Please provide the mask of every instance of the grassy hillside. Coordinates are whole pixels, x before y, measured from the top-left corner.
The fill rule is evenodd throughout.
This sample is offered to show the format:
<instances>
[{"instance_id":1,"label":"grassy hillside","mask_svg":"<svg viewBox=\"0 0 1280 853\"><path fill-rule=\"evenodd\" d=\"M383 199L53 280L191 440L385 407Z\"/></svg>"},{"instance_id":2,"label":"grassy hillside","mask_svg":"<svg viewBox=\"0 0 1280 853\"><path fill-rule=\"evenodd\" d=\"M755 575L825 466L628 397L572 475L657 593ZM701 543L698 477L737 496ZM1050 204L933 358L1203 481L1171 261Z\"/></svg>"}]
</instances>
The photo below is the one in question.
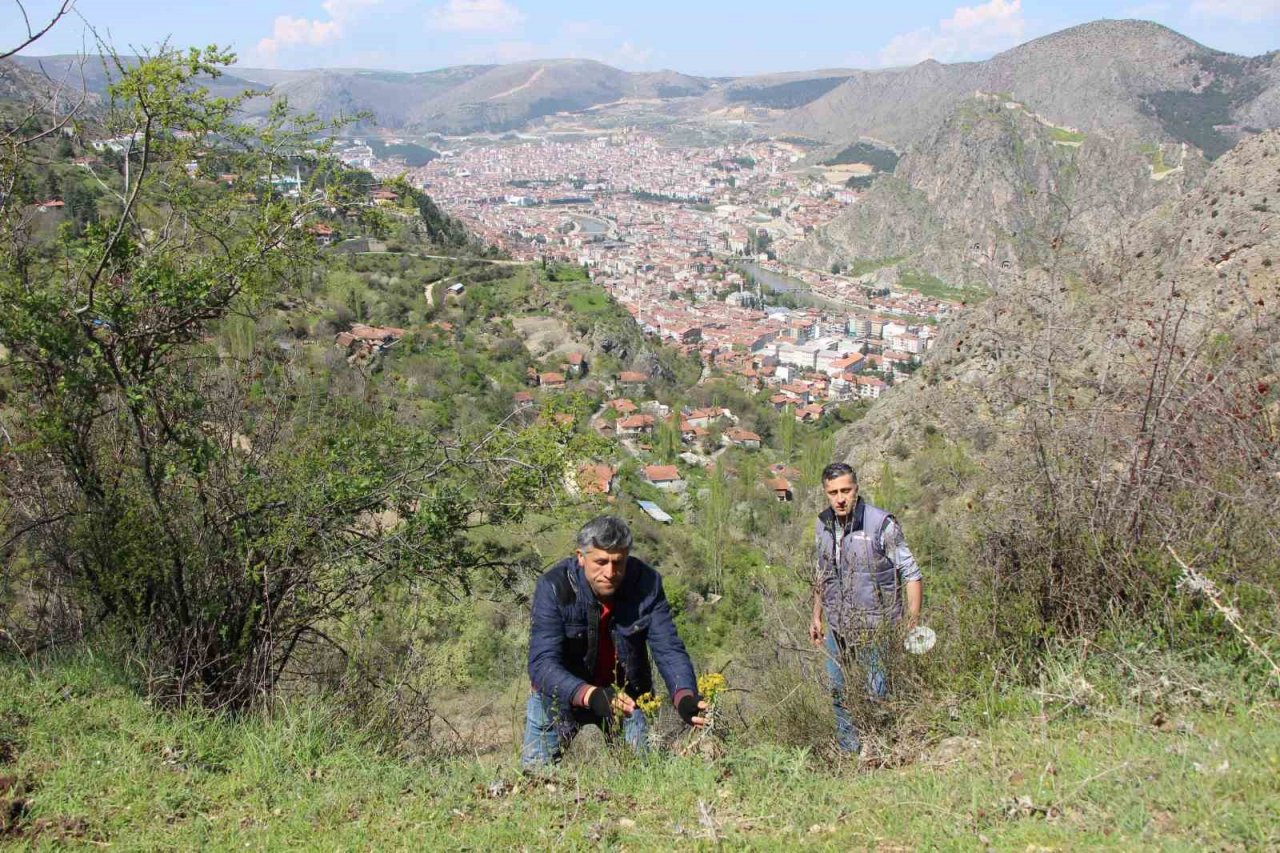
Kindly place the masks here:
<instances>
[{"instance_id":1,"label":"grassy hillside","mask_svg":"<svg viewBox=\"0 0 1280 853\"><path fill-rule=\"evenodd\" d=\"M556 776L536 781L518 775L512 743L488 756L439 759L395 751L369 730L351 729L319 704L277 706L273 714L237 721L197 714L167 714L149 706L102 661L84 658L57 664L5 660L0 671L0 840L41 847L67 843L130 848L376 848L381 849L620 846L653 849L721 842L737 847L905 850L930 848L1019 850L1142 847L1260 849L1280 843L1275 817L1280 801L1280 724L1274 707L1222 698L1163 710L1107 700L1094 671L1074 670L1063 674L1079 695L1009 694L958 709L950 741L930 731L925 749L909 764L879 769L834 764L805 750L734 742L720 758L661 756L641 761L580 740Z\"/></svg>"}]
</instances>

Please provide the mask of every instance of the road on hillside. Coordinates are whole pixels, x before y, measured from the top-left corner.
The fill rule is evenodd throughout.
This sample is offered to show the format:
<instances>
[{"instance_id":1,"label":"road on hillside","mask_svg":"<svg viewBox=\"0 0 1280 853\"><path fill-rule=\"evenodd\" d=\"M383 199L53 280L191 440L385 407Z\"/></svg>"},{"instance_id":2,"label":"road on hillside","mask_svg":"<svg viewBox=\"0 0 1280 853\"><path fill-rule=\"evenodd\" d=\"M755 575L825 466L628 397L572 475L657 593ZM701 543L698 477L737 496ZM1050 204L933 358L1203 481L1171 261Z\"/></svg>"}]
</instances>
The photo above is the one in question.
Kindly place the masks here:
<instances>
[{"instance_id":1,"label":"road on hillside","mask_svg":"<svg viewBox=\"0 0 1280 853\"><path fill-rule=\"evenodd\" d=\"M471 257L425 254L413 252L400 252L385 250L381 251L348 252L343 254L358 255L407 255L427 259L436 259L466 262L474 262L508 266L524 266L532 264L532 261L521 261Z\"/></svg>"}]
</instances>

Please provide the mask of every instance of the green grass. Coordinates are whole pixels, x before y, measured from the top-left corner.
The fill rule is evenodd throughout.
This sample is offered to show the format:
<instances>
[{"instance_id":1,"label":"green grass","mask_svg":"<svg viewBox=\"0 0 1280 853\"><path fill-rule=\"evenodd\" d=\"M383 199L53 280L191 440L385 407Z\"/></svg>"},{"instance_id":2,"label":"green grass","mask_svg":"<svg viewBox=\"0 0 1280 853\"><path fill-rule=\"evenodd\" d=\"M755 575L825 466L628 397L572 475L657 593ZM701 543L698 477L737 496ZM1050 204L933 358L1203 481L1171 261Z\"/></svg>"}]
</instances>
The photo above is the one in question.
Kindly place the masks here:
<instances>
[{"instance_id":1,"label":"green grass","mask_svg":"<svg viewBox=\"0 0 1280 853\"><path fill-rule=\"evenodd\" d=\"M945 763L866 771L817 758L809 750L733 743L719 759L662 756L644 760L577 743L551 784L529 782L516 773L514 745L490 757L428 761L396 757L316 706L283 706L272 716L236 721L199 714L157 712L100 664L83 660L61 665L0 664L0 742L9 742L14 763L0 766L0 776L17 776L31 784L28 812L13 837L40 847L77 839L131 849L211 847L377 849L624 846L636 850L709 845L713 838L733 846L850 848L967 849L986 844L1006 850L1157 847L1263 849L1280 844L1280 719L1273 708L1248 705L1169 711L1166 720L1134 707L1041 706L1027 697L995 697L967 708L953 727L974 739L968 751Z\"/></svg>"},{"instance_id":2,"label":"green grass","mask_svg":"<svg viewBox=\"0 0 1280 853\"><path fill-rule=\"evenodd\" d=\"M1071 131L1063 128L1053 127L1049 129L1051 137L1054 142L1075 143L1082 143L1085 139L1085 134L1080 132Z\"/></svg>"},{"instance_id":3,"label":"green grass","mask_svg":"<svg viewBox=\"0 0 1280 853\"><path fill-rule=\"evenodd\" d=\"M606 312L610 306L610 300L605 292L592 290L574 292L567 297L567 301L575 314L588 316Z\"/></svg>"},{"instance_id":4,"label":"green grass","mask_svg":"<svg viewBox=\"0 0 1280 853\"><path fill-rule=\"evenodd\" d=\"M954 301L966 301L972 304L984 300L989 294L985 287L976 286L955 287L928 273L908 268L901 270L899 286L906 289L916 291L931 298Z\"/></svg>"},{"instance_id":5,"label":"green grass","mask_svg":"<svg viewBox=\"0 0 1280 853\"><path fill-rule=\"evenodd\" d=\"M899 255L876 259L860 259L853 262L844 273L849 276L856 277L887 267L895 265L903 260Z\"/></svg>"},{"instance_id":6,"label":"green grass","mask_svg":"<svg viewBox=\"0 0 1280 853\"><path fill-rule=\"evenodd\" d=\"M1171 171L1175 167L1167 165L1164 157L1162 148L1157 144L1144 144L1139 149L1141 153L1149 158L1151 162L1153 176L1157 176Z\"/></svg>"},{"instance_id":7,"label":"green grass","mask_svg":"<svg viewBox=\"0 0 1280 853\"><path fill-rule=\"evenodd\" d=\"M551 282L578 282L590 280L589 273L583 266L574 264L553 264L547 268L545 275L547 280Z\"/></svg>"}]
</instances>

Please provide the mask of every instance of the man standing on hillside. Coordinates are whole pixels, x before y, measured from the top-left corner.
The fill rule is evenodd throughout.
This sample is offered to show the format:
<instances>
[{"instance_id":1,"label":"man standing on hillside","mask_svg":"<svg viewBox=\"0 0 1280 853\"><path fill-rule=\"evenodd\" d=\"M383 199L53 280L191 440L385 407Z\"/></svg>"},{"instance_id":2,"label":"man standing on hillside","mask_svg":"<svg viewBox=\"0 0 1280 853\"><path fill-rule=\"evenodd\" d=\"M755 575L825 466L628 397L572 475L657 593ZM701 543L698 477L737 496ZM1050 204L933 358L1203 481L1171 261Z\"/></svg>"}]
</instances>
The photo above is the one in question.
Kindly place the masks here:
<instances>
[{"instance_id":1,"label":"man standing on hillside","mask_svg":"<svg viewBox=\"0 0 1280 853\"><path fill-rule=\"evenodd\" d=\"M521 763L528 769L559 761L564 749L584 723L598 725L611 740L616 738L619 726L626 742L638 752L646 749L646 719L634 700L653 689L650 650L670 692L673 706L687 724L701 728L706 704L698 698L694 668L673 623L659 573L629 554L633 538L625 521L615 516L599 516L582 527L577 535L577 553L556 564L539 578L534 591L528 667L533 689L528 702Z\"/></svg>"},{"instance_id":2,"label":"man standing on hillside","mask_svg":"<svg viewBox=\"0 0 1280 853\"><path fill-rule=\"evenodd\" d=\"M816 570L810 638L815 647L825 645L827 673L832 691L838 748L844 753L858 754L862 745L846 701L846 682L848 673L865 674L866 692L873 700L883 698L889 690L884 664L884 632L904 620L904 591L906 629L916 626L922 605L922 575L895 519L888 512L865 503L858 495L857 476L850 465L836 461L823 470L821 479L828 506L818 517L815 530ZM828 622L824 633L823 613Z\"/></svg>"}]
</instances>

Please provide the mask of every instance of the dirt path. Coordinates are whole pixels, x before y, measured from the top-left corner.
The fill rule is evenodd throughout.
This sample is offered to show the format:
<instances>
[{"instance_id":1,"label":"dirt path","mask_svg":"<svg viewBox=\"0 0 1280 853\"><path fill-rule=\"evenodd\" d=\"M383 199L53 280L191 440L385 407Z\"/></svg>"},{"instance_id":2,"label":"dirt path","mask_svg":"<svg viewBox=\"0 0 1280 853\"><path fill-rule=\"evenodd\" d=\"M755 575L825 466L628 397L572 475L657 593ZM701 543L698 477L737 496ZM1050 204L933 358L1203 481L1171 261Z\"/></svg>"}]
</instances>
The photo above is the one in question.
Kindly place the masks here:
<instances>
[{"instance_id":1,"label":"dirt path","mask_svg":"<svg viewBox=\"0 0 1280 853\"><path fill-rule=\"evenodd\" d=\"M1150 167L1150 176L1152 181L1162 181L1175 174L1180 174L1184 171L1184 167L1187 156L1187 145L1184 141L1181 146L1181 158L1177 166L1170 167L1160 172L1156 172L1154 160Z\"/></svg>"},{"instance_id":2,"label":"dirt path","mask_svg":"<svg viewBox=\"0 0 1280 853\"><path fill-rule=\"evenodd\" d=\"M545 66L539 68L524 82L506 91L493 95L486 99L490 101L505 97L516 93L529 87L539 79L544 73L546 69Z\"/></svg>"},{"instance_id":3,"label":"dirt path","mask_svg":"<svg viewBox=\"0 0 1280 853\"><path fill-rule=\"evenodd\" d=\"M383 251L353 252L348 254L357 255L407 255L427 259L437 259L464 262L473 262L507 266L526 266L531 265L533 261L523 261L457 256L426 254L411 252Z\"/></svg>"}]
</instances>

